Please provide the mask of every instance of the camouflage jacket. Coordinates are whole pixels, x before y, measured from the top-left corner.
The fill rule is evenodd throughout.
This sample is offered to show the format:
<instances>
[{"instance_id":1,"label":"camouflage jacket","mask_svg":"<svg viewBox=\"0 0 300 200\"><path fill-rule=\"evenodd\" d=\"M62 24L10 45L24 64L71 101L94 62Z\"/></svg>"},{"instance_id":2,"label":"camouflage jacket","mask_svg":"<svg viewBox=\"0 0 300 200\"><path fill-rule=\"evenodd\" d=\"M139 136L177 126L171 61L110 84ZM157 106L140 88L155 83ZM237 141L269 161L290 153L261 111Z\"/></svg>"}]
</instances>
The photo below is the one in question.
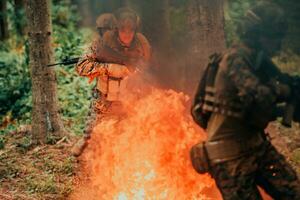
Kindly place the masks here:
<instances>
[{"instance_id":1,"label":"camouflage jacket","mask_svg":"<svg viewBox=\"0 0 300 200\"><path fill-rule=\"evenodd\" d=\"M150 46L147 40L141 33L137 33L134 38L132 42L130 47L123 46L119 40L118 35L116 31L109 31L104 34L103 39L97 39L92 45L89 53L84 56L77 64L76 69L79 75L91 78L90 79L90 83L94 78L97 78L97 82L96 86L97 90L106 96L107 100L112 101L117 100L122 88L124 89L124 85L125 83L122 79L130 74L131 69L136 69L143 65L146 66L146 64L150 58ZM126 62L133 60L136 62L131 62L129 66ZM109 51L103 51L103 49L109 49Z\"/></svg>"},{"instance_id":2,"label":"camouflage jacket","mask_svg":"<svg viewBox=\"0 0 300 200\"><path fill-rule=\"evenodd\" d=\"M88 77L93 78L106 74L107 63L101 58L101 49L106 46L117 52L130 58L131 57L139 58L140 60L145 62L149 61L151 54L151 48L147 40L141 33L137 33L130 47L126 47L122 45L118 38L117 32L113 31L109 31L104 34L103 39L97 38L92 44L90 48L90 52L83 56L78 63L76 67L76 71L77 71L79 75Z\"/></svg>"},{"instance_id":3,"label":"camouflage jacket","mask_svg":"<svg viewBox=\"0 0 300 200\"><path fill-rule=\"evenodd\" d=\"M222 112L225 109L216 109L212 110L212 115L209 120L207 129L210 141L233 136L237 134L251 135L255 132L260 132L265 128L269 122L275 119L274 111L276 107L276 103L283 98L276 86L276 83L288 84L290 80L289 76L280 72L280 71L267 56L262 53L246 47L244 46L235 46L225 53L220 61L214 84L214 89L215 91L212 104L222 106L230 110L233 107L241 113L240 117L236 117L226 114L226 111Z\"/></svg>"}]
</instances>

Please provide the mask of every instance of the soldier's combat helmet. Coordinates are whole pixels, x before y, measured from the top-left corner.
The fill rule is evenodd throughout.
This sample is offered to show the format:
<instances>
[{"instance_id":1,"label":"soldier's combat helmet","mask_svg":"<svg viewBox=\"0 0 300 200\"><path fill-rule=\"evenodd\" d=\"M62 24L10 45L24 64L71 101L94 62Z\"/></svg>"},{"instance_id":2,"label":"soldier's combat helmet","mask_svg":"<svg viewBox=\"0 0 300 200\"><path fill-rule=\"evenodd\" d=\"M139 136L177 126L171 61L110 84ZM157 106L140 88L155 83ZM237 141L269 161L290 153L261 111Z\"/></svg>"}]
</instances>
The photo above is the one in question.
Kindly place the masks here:
<instances>
[{"instance_id":1,"label":"soldier's combat helmet","mask_svg":"<svg viewBox=\"0 0 300 200\"><path fill-rule=\"evenodd\" d=\"M281 39L285 36L287 29L287 23L285 15L283 10L277 5L273 3L267 2L261 2L249 9L245 14L245 15L240 22L238 26L238 31L239 36L242 41L254 44L254 43L258 41L260 37L265 37L275 39Z\"/></svg>"},{"instance_id":2,"label":"soldier's combat helmet","mask_svg":"<svg viewBox=\"0 0 300 200\"><path fill-rule=\"evenodd\" d=\"M140 23L140 19L136 12L129 8L119 8L115 13L115 14L117 21L117 26L119 29L126 28L124 27L129 28L135 31L139 28Z\"/></svg>"},{"instance_id":3,"label":"soldier's combat helmet","mask_svg":"<svg viewBox=\"0 0 300 200\"><path fill-rule=\"evenodd\" d=\"M100 33L106 30L112 30L116 28L117 24L117 23L116 19L114 15L109 13L103 13L105 14L101 14L97 19L96 22L96 26L99 33L102 34Z\"/></svg>"}]
</instances>

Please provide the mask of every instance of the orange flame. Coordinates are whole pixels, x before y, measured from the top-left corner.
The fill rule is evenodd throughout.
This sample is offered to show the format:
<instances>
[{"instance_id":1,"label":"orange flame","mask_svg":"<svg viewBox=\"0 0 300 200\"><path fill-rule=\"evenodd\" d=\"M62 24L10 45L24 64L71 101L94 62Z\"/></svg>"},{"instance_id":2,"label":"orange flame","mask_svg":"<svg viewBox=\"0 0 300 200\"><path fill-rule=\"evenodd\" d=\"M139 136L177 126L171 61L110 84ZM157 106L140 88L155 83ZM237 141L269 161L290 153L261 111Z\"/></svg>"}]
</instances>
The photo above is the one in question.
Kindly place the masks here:
<instances>
[{"instance_id":1,"label":"orange flame","mask_svg":"<svg viewBox=\"0 0 300 200\"><path fill-rule=\"evenodd\" d=\"M180 93L170 90L163 90L151 87L146 89L140 89L138 93L132 94L132 93L123 100L123 104L126 109L126 117L120 121L113 119L108 119L104 120L98 125L95 128L88 146L82 158L84 164L86 175L89 177L76 189L71 198L75 200L81 200L85 199L94 200L98 200L165 199L170 200L177 199L181 200L190 199L221 199L213 180L209 175L199 175L193 169L189 157L189 151L192 145L201 139L205 139L204 132L194 124L190 116L186 111L185 104L189 98L182 93Z\"/></svg>"}]
</instances>

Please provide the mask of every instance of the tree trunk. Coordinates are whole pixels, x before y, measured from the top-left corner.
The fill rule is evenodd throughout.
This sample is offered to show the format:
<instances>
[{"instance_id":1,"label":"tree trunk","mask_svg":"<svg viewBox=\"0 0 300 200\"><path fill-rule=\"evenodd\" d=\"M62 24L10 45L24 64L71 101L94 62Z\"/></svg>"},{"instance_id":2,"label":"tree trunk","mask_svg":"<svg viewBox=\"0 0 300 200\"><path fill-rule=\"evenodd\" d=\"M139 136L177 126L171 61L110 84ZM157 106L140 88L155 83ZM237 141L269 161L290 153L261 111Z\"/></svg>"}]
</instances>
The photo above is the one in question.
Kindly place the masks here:
<instances>
[{"instance_id":1,"label":"tree trunk","mask_svg":"<svg viewBox=\"0 0 300 200\"><path fill-rule=\"evenodd\" d=\"M5 0L1 0L0 3L0 40L2 41L8 38L9 36L8 30L7 13L7 1Z\"/></svg>"},{"instance_id":2,"label":"tree trunk","mask_svg":"<svg viewBox=\"0 0 300 200\"><path fill-rule=\"evenodd\" d=\"M142 24L142 32L146 35L150 42L155 52L164 53L170 50L170 33L169 10L169 0L161 0L143 1L135 0L133 4L134 4L139 8L137 8L141 16Z\"/></svg>"},{"instance_id":3,"label":"tree trunk","mask_svg":"<svg viewBox=\"0 0 300 200\"><path fill-rule=\"evenodd\" d=\"M194 92L198 84L200 77L199 76L207 64L209 55L215 52L222 52L225 48L224 20L223 0L189 0L187 11L188 13L189 39L190 37L189 46L189 61L186 66L187 67L186 72L187 81L186 82L186 87L189 87L187 91L191 94Z\"/></svg>"},{"instance_id":4,"label":"tree trunk","mask_svg":"<svg viewBox=\"0 0 300 200\"><path fill-rule=\"evenodd\" d=\"M161 84L167 87L175 84L170 77L174 77L173 75L174 69L170 69L172 68L170 60L171 56L171 39L169 7L169 0L154 0L148 1L130 0L129 5L140 14L141 22L141 32L146 36L150 43L152 47L153 55L153 59L157 66L155 73L154 71L156 77L160 80Z\"/></svg>"},{"instance_id":5,"label":"tree trunk","mask_svg":"<svg viewBox=\"0 0 300 200\"><path fill-rule=\"evenodd\" d=\"M14 0L15 5L14 9L16 18L15 23L16 30L17 34L21 36L25 34L26 32L26 25L24 17L23 18L25 3L24 5L24 0Z\"/></svg>"},{"instance_id":6,"label":"tree trunk","mask_svg":"<svg viewBox=\"0 0 300 200\"><path fill-rule=\"evenodd\" d=\"M91 6L92 2L91 0L76 0L78 6L78 10L81 17L80 24L81 26L88 27L95 27L95 20L93 20L93 13L91 12L92 4Z\"/></svg>"},{"instance_id":7,"label":"tree trunk","mask_svg":"<svg viewBox=\"0 0 300 200\"><path fill-rule=\"evenodd\" d=\"M32 100L33 104L32 117L32 131L33 141L36 143L44 143L46 138L50 134L56 136L61 136L64 130L59 116L57 102L56 78L54 70L45 65L50 64L52 60L51 37L52 29L50 13L50 6L48 0L27 0L26 7L26 12L28 21L29 33L30 61L32 84Z\"/></svg>"}]
</instances>

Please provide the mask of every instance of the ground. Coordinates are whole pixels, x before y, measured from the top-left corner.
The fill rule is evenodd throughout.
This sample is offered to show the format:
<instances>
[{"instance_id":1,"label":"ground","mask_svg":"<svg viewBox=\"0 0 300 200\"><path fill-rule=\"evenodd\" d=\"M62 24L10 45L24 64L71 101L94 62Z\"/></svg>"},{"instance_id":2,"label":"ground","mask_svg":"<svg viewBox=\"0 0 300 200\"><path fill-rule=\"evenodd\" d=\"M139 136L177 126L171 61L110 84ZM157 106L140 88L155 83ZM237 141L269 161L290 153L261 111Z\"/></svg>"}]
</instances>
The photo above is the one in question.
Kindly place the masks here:
<instances>
[{"instance_id":1,"label":"ground","mask_svg":"<svg viewBox=\"0 0 300 200\"><path fill-rule=\"evenodd\" d=\"M78 163L75 158L70 155L70 149L75 138L68 139L64 138L54 144L48 144L34 148L29 146L28 131L22 127L18 131L12 132L6 135L4 139L5 143L4 148L0 152L0 200L7 200L19 199L26 200L37 200L45 199L49 200L53 199L57 200L62 199L66 199L76 185L77 178L77 174L80 174L80 168ZM276 146L278 150L284 154L300 175L300 128L299 124L295 124L291 129L283 127L277 122L270 124L268 130L272 139L272 143Z\"/></svg>"},{"instance_id":2,"label":"ground","mask_svg":"<svg viewBox=\"0 0 300 200\"><path fill-rule=\"evenodd\" d=\"M50 144L34 147L29 146L28 131L22 131L11 132L4 138L5 142L4 149L0 150L0 200L11 200L15 199L30 200L41 199L54 200L65 199L72 190L74 173L77 165L76 163L76 159L70 155L69 150L71 145L67 138L63 138L55 144Z\"/></svg>"}]
</instances>

